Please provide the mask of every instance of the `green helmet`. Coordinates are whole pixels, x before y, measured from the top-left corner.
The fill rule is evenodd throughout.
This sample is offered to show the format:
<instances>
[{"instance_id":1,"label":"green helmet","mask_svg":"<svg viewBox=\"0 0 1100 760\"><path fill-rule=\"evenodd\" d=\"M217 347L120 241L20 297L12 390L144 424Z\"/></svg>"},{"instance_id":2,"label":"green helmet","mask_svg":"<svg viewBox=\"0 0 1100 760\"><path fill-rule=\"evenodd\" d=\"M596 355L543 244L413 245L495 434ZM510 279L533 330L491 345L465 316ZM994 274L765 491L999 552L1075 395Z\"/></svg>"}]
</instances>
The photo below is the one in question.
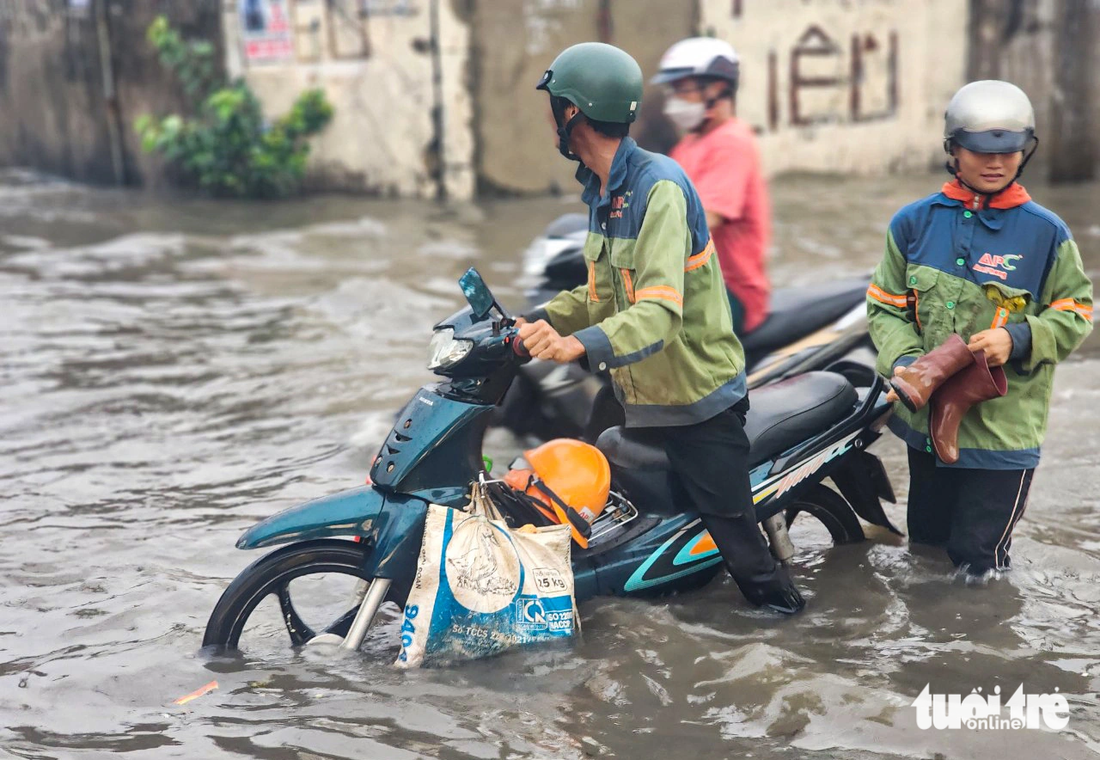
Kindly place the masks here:
<instances>
[{"instance_id":1,"label":"green helmet","mask_svg":"<svg viewBox=\"0 0 1100 760\"><path fill-rule=\"evenodd\" d=\"M589 118L596 121L618 123L630 123L634 121L642 98L643 80L641 68L634 58L621 49L604 43L590 42L573 45L560 53L540 80L536 88L570 101Z\"/></svg>"}]
</instances>

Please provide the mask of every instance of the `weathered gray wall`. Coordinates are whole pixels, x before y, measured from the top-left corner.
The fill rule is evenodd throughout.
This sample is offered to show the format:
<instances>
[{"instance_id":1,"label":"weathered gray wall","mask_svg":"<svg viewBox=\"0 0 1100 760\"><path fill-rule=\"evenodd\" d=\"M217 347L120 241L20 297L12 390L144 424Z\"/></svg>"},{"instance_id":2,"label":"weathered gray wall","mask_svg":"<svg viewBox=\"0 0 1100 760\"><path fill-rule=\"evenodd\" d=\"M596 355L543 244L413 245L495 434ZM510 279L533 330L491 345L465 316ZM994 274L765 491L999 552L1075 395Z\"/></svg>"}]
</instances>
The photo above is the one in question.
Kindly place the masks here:
<instances>
[{"instance_id":1,"label":"weathered gray wall","mask_svg":"<svg viewBox=\"0 0 1100 760\"><path fill-rule=\"evenodd\" d=\"M143 156L131 124L140 113L181 108L181 93L161 69L145 40L145 30L158 13L166 13L186 34L221 40L217 0L192 0L186 3L167 0L92 0L85 6L65 0L3 0L0 4L0 165L30 166L83 181L110 183L117 179L112 154L110 123L113 119L119 128L121 172L126 182L160 181L161 165L152 157ZM97 15L103 9L115 87L115 99L106 99Z\"/></svg>"},{"instance_id":2,"label":"weathered gray wall","mask_svg":"<svg viewBox=\"0 0 1100 760\"><path fill-rule=\"evenodd\" d=\"M129 181L155 187L166 184L163 161L157 156L143 153L132 122L139 116L146 113L157 115L185 111L185 98L178 84L163 68L145 38L146 31L157 15L164 14L185 38L200 38L209 40L218 48L214 59L224 61L223 40L218 0L109 0L113 44L112 48Z\"/></svg>"},{"instance_id":3,"label":"weathered gray wall","mask_svg":"<svg viewBox=\"0 0 1100 760\"><path fill-rule=\"evenodd\" d=\"M127 182L155 185L165 180L160 159L141 154L132 125L138 114L180 111L184 99L143 38L154 15L164 11L185 34L218 41L231 74L246 76L272 116L284 111L304 87L322 86L336 106L336 120L314 142L308 177L313 188L466 198L477 188L486 193L574 190L573 167L557 155L545 97L532 86L559 50L581 40L604 40L628 49L649 75L667 45L694 32L711 32L732 42L744 58L738 114L758 130L766 169L878 172L915 168L941 160L936 133L950 92L969 79L996 77L1018 82L1034 100L1042 146L1028 174L1078 180L1094 175L1100 149L1100 0L684 0L283 0L293 20L293 51L276 61L247 61L239 28L240 0L17 0L0 0L0 165L29 165L82 180L110 182L115 178L109 126L113 118L120 131L122 173ZM674 138L657 90L648 86L634 134L647 148L666 149ZM105 98L95 15L104 9L116 86L115 100Z\"/></svg>"},{"instance_id":4,"label":"weathered gray wall","mask_svg":"<svg viewBox=\"0 0 1100 760\"><path fill-rule=\"evenodd\" d=\"M259 97L269 118L285 112L304 88L321 87L335 108L333 122L313 140L306 185L311 188L404 196L470 198L474 191L472 113L467 68L470 45L470 27L456 14L465 4L443 0L374 0L361 4L356 0L295 0L285 5L293 27L293 53L276 56L269 60L250 60L243 38L240 20L243 0L223 0L223 26L227 42L228 69L233 76L242 75ZM437 85L433 77L436 64L442 79ZM432 111L438 106L442 107L438 124Z\"/></svg>"},{"instance_id":5,"label":"weathered gray wall","mask_svg":"<svg viewBox=\"0 0 1100 760\"><path fill-rule=\"evenodd\" d=\"M660 57L670 44L694 33L696 11L694 2L669 2L665 0L632 0L626 3L612 0L474 0L472 7L474 77L472 81L477 118L475 124L479 186L483 192L541 192L559 187L574 192L576 165L562 159L558 152L546 94L533 88L559 51L572 44L584 41L603 41L622 47L636 57L645 73L654 72ZM647 84L641 111L631 134L647 147L668 148L671 135L669 127L661 115L658 91Z\"/></svg>"},{"instance_id":6,"label":"weathered gray wall","mask_svg":"<svg viewBox=\"0 0 1100 760\"><path fill-rule=\"evenodd\" d=\"M737 100L737 114L757 131L765 170L770 174L788 171L811 171L866 174L923 170L942 157L939 138L944 104L965 80L967 7L964 0L785 0L754 1L701 0L703 27L731 43L741 55L742 81Z\"/></svg>"},{"instance_id":7,"label":"weathered gray wall","mask_svg":"<svg viewBox=\"0 0 1100 760\"><path fill-rule=\"evenodd\" d=\"M65 1L10 0L0 5L0 163L32 166L81 180L109 181L113 176L94 18L91 13L69 13Z\"/></svg>"},{"instance_id":8,"label":"weathered gray wall","mask_svg":"<svg viewBox=\"0 0 1100 760\"><path fill-rule=\"evenodd\" d=\"M1050 124L1050 178L1056 181L1081 181L1097 177L1097 163L1100 158L1100 54L1096 43L1100 36L1100 3L1095 0L1059 0L1057 6L1056 45L1053 64L1054 88Z\"/></svg>"},{"instance_id":9,"label":"weathered gray wall","mask_svg":"<svg viewBox=\"0 0 1100 760\"><path fill-rule=\"evenodd\" d=\"M1027 175L1063 180L1087 179L1096 176L1100 150L1100 36L1100 3L1096 0L970 0L970 22L967 76L969 80L996 78L1014 82L1027 92L1035 108L1040 147L1027 171Z\"/></svg>"}]
</instances>

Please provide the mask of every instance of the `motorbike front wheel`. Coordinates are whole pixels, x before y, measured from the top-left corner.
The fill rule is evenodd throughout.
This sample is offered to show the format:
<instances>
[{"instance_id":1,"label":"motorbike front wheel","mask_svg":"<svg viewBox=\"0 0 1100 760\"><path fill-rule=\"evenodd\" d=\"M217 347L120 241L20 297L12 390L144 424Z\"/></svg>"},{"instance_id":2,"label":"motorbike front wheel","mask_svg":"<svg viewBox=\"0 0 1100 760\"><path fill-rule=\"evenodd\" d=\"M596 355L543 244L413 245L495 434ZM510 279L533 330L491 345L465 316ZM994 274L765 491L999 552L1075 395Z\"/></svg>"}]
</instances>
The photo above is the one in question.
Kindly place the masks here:
<instances>
[{"instance_id":1,"label":"motorbike front wheel","mask_svg":"<svg viewBox=\"0 0 1100 760\"><path fill-rule=\"evenodd\" d=\"M822 551L836 545L858 543L866 538L858 517L850 505L841 495L820 482L789 506L784 512L791 539L800 550Z\"/></svg>"},{"instance_id":2,"label":"motorbike front wheel","mask_svg":"<svg viewBox=\"0 0 1100 760\"><path fill-rule=\"evenodd\" d=\"M247 626L251 629L250 621L264 600L271 597L277 600L280 620L292 647L302 647L320 634L346 636L371 578L364 569L369 548L362 543L344 540L325 539L289 545L259 559L240 573L222 595L210 616L203 640L203 647L214 647L221 651L238 649L241 637ZM327 606L321 602L339 605L332 616L314 609ZM314 628L305 618L320 619L321 624ZM304 617L298 608L311 608ZM390 595L386 601L399 601Z\"/></svg>"}]
</instances>

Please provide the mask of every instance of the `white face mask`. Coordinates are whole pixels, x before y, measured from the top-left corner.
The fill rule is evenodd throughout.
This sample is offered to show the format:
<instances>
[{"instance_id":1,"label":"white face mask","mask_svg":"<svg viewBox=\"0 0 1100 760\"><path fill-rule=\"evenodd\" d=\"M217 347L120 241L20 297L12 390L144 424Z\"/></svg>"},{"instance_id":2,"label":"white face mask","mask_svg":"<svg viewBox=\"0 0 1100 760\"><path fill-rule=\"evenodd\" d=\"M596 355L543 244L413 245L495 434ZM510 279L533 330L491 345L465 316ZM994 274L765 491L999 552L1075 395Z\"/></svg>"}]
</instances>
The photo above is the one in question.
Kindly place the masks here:
<instances>
[{"instance_id":1,"label":"white face mask","mask_svg":"<svg viewBox=\"0 0 1100 760\"><path fill-rule=\"evenodd\" d=\"M686 132L694 130L703 123L706 113L706 104L702 102L691 102L675 96L671 96L666 99L663 112L673 122L678 129Z\"/></svg>"}]
</instances>

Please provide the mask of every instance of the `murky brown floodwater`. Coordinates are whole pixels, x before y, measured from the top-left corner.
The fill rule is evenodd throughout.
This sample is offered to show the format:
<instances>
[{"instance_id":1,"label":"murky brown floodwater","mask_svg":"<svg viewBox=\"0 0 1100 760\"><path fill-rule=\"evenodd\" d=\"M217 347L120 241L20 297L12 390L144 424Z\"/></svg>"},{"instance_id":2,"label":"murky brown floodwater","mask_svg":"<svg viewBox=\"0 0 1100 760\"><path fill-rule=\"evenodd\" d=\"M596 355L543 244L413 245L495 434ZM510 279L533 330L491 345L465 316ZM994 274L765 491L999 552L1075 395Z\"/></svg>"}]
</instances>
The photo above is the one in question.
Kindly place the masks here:
<instances>
[{"instance_id":1,"label":"murky brown floodwater","mask_svg":"<svg viewBox=\"0 0 1100 760\"><path fill-rule=\"evenodd\" d=\"M232 548L241 529L280 508L359 483L395 409L429 376L422 368L431 324L460 302L454 280L472 262L514 304L518 251L552 217L575 206L557 201L522 201L445 212L427 203L387 203L335 197L266 205L152 200L126 192L91 190L8 171L0 183L0 756L24 758L272 758L884 758L1079 758L1100 754L1100 511L1100 383L1097 359L1076 359L1060 369L1049 439L1008 577L976 589L952 579L946 560L876 536L860 546L804 549L798 575L811 600L806 615L783 621L747 609L729 581L662 603L602 600L583 605L584 638L571 650L522 652L453 669L405 673L392 670L393 623L373 634L361 655L334 660L262 646L243 661L212 660L197 652L206 618L229 579L254 558ZM787 178L773 188L778 222L775 280L799 283L863 272L879 257L885 224L894 208L939 186L932 176L903 181ZM910 704L928 681L934 691L967 693L974 687L1065 693L1073 711L1065 732L919 731ZM1071 222L1095 277L1100 260L1100 185L1033 192ZM907 484L901 448L886 439L877 445L900 492ZM180 708L171 702L214 678L221 688ZM889 512L903 525L903 506Z\"/></svg>"}]
</instances>

